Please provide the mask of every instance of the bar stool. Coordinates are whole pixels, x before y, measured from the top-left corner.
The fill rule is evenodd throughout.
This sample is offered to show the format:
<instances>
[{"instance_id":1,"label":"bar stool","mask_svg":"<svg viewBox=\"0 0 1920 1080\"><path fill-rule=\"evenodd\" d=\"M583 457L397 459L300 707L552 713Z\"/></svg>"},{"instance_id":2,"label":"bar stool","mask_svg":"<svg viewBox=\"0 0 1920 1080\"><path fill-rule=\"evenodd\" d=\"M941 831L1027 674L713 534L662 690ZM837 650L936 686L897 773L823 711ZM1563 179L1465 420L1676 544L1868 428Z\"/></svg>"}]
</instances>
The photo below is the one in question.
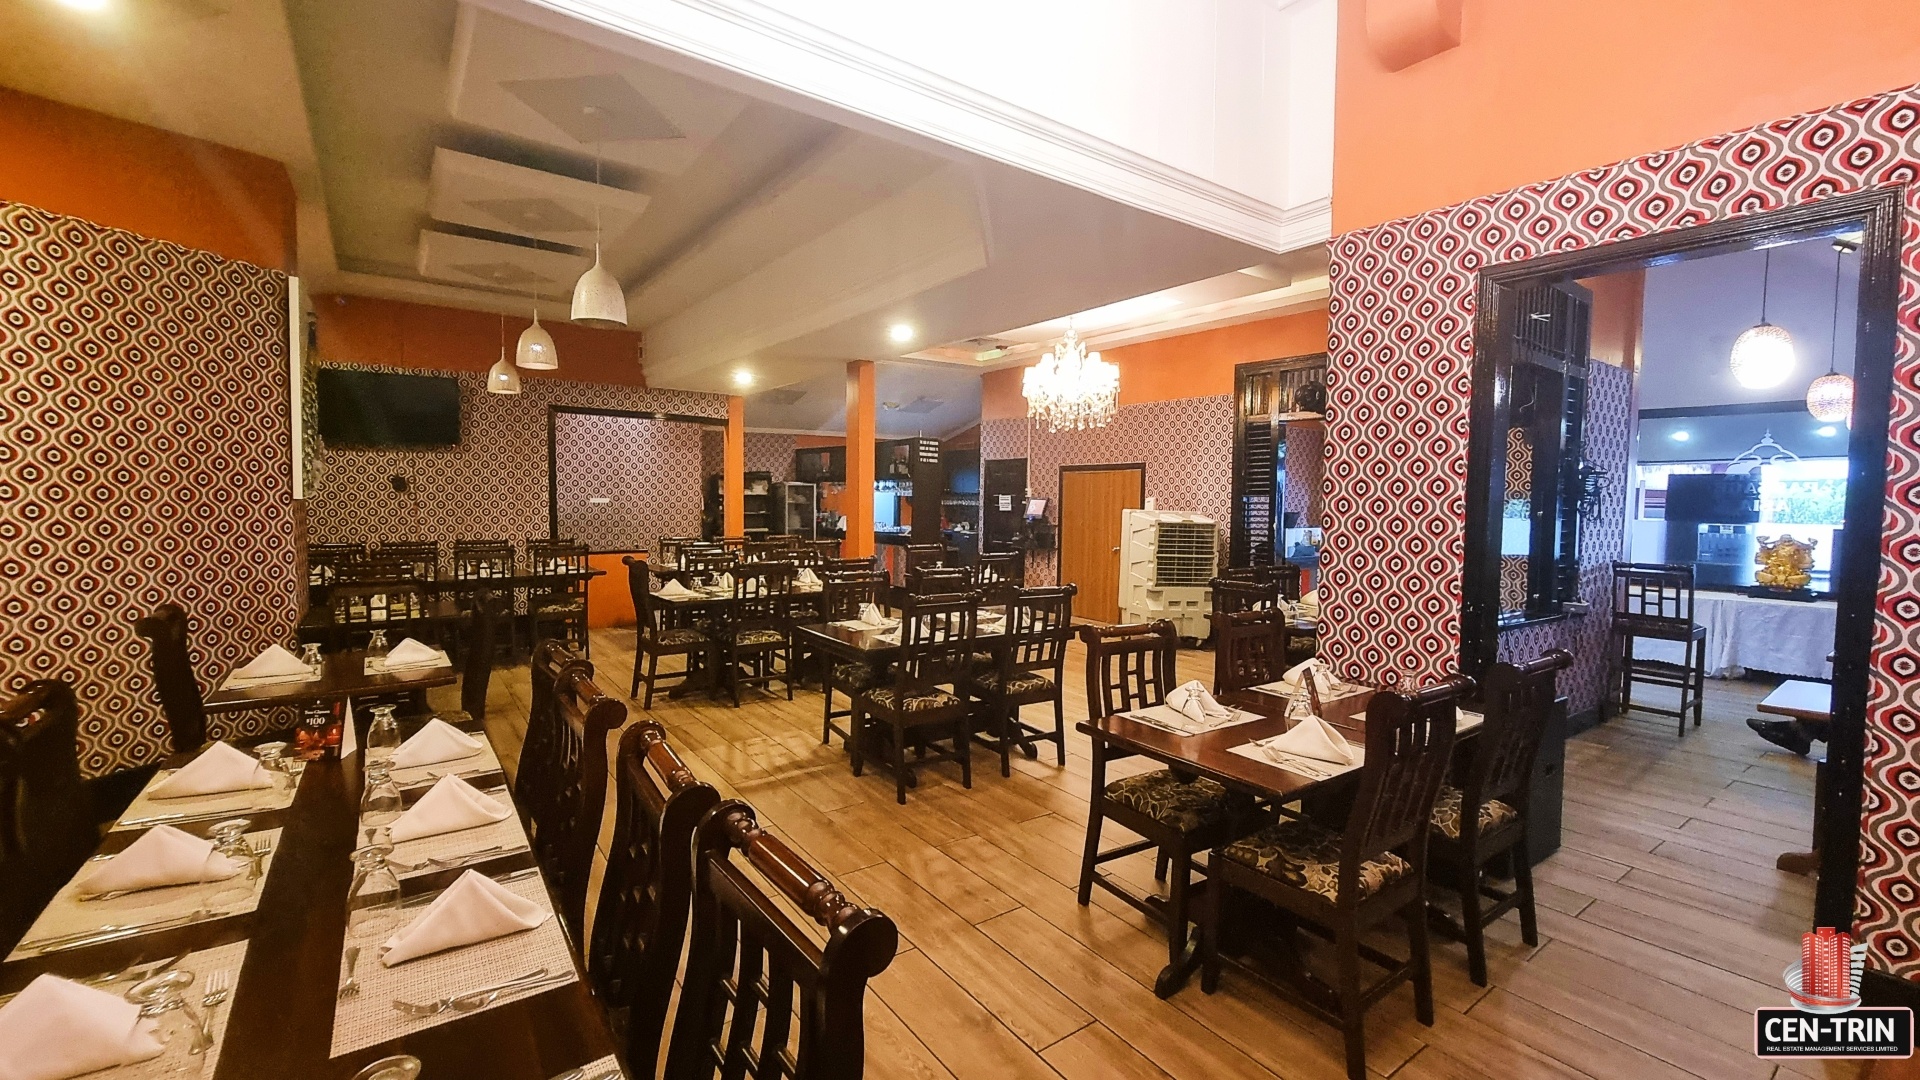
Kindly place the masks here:
<instances>
[{"instance_id":1,"label":"bar stool","mask_svg":"<svg viewBox=\"0 0 1920 1080\"><path fill-rule=\"evenodd\" d=\"M1609 714L1632 709L1678 718L1678 736L1685 737L1687 712L1692 713L1694 727L1700 727L1702 718L1706 649L1706 628L1694 621L1695 599L1694 567L1686 564L1613 563L1613 594L1609 659ZM1634 641L1642 638L1683 643L1683 659L1679 673L1634 658ZM1674 687L1681 691L1678 710L1635 704L1632 697L1634 681Z\"/></svg>"}]
</instances>

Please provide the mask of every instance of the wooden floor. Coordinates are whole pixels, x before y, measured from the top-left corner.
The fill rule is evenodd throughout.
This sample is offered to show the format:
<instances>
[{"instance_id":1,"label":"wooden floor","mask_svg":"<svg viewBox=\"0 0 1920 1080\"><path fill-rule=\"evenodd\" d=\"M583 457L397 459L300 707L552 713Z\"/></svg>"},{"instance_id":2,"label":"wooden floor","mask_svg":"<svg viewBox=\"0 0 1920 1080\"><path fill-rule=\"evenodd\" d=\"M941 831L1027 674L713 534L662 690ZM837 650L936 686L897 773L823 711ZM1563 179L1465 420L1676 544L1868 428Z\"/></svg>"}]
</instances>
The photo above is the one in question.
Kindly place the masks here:
<instances>
[{"instance_id":1,"label":"wooden floor","mask_svg":"<svg viewBox=\"0 0 1920 1080\"><path fill-rule=\"evenodd\" d=\"M893 916L903 935L900 953L868 999L868 1077L1026 1078L1338 1078L1345 1074L1338 1033L1230 967L1218 994L1204 995L1195 983L1163 1002L1149 988L1166 959L1163 935L1130 908L1098 890L1091 908L1077 906L1073 890L1084 831L1089 745L1072 735L1067 766L1016 757L1013 778L1000 778L996 759L977 751L973 790L962 789L956 766L930 766L902 808L884 771L852 778L842 748L820 745L820 696L803 690L792 703L765 695L742 706L657 701L653 713L693 769L727 796L750 800L764 823L830 874L846 893ZM1853 1065L1811 1062L1777 1070L1752 1056L1753 1008L1786 1003L1780 978L1812 916L1813 882L1774 870L1776 854L1808 845L1813 767L1758 740L1743 724L1765 687L1713 682L1704 727L1679 741L1668 718L1619 718L1577 737L1568 748L1564 847L1538 868L1541 946L1524 947L1513 915L1490 932L1491 987L1470 984L1461 946L1435 941L1436 1025L1419 1025L1405 986L1369 1013L1369 1069L1391 1078L1854 1077ZM526 668L495 673L487 721L504 761L515 759L528 708ZM593 655L604 690L624 699L631 673L632 631L596 631ZM1077 642L1069 659L1068 728L1084 714ZM1211 679L1211 653L1182 652L1182 675ZM1153 884L1143 855L1116 871L1140 887Z\"/></svg>"}]
</instances>

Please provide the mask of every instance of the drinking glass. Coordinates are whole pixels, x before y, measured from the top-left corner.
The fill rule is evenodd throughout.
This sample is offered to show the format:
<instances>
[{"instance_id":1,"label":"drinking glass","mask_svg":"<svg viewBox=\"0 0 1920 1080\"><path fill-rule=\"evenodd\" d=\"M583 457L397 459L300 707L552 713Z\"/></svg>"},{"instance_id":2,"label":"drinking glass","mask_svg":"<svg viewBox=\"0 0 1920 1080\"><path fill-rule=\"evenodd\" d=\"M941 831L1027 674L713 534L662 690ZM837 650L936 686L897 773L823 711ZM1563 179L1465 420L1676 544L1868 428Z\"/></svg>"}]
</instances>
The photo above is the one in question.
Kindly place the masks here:
<instances>
[{"instance_id":1,"label":"drinking glass","mask_svg":"<svg viewBox=\"0 0 1920 1080\"><path fill-rule=\"evenodd\" d=\"M215 851L247 867L240 874L215 882L207 898L207 906L224 911L248 899L252 894L263 872L263 861L256 857L246 838L246 830L253 824L249 819L237 818L220 822L209 828L208 835L215 843Z\"/></svg>"},{"instance_id":2,"label":"drinking glass","mask_svg":"<svg viewBox=\"0 0 1920 1080\"><path fill-rule=\"evenodd\" d=\"M375 833L384 831L402 813L403 803L401 793L386 764L368 761L365 787L361 803L361 823L371 839ZM391 851L391 839L386 842Z\"/></svg>"},{"instance_id":3,"label":"drinking glass","mask_svg":"<svg viewBox=\"0 0 1920 1080\"><path fill-rule=\"evenodd\" d=\"M384 629L376 629L371 632L366 650L367 655L372 658L384 661L389 650L387 638Z\"/></svg>"},{"instance_id":4,"label":"drinking glass","mask_svg":"<svg viewBox=\"0 0 1920 1080\"><path fill-rule=\"evenodd\" d=\"M349 895L349 940L384 935L400 909L400 881L387 861L385 853L373 848L363 848L354 853L355 872Z\"/></svg>"},{"instance_id":5,"label":"drinking glass","mask_svg":"<svg viewBox=\"0 0 1920 1080\"><path fill-rule=\"evenodd\" d=\"M291 779L286 770L284 755L288 744L283 741L271 741L258 744L254 747L254 752L261 766L268 771L273 787L256 792L256 809L271 809L277 807L291 784Z\"/></svg>"},{"instance_id":6,"label":"drinking glass","mask_svg":"<svg viewBox=\"0 0 1920 1080\"><path fill-rule=\"evenodd\" d=\"M400 733L395 716L394 706L383 705L372 707L372 718L368 728L363 750L369 769L376 765L385 765L390 762L401 742Z\"/></svg>"},{"instance_id":7,"label":"drinking glass","mask_svg":"<svg viewBox=\"0 0 1920 1080\"><path fill-rule=\"evenodd\" d=\"M302 646L301 659L315 678L320 677L324 672L325 660L319 643L308 642Z\"/></svg>"}]
</instances>

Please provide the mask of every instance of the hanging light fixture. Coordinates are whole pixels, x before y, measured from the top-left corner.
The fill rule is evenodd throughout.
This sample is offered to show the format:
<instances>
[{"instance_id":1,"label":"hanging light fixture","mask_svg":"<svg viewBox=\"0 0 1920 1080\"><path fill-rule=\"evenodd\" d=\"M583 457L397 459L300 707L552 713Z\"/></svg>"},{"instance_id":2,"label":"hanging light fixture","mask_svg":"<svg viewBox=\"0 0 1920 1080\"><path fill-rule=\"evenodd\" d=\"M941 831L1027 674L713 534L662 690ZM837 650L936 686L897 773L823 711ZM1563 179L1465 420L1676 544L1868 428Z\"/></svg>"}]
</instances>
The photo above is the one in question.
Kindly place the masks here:
<instances>
[{"instance_id":1,"label":"hanging light fixture","mask_svg":"<svg viewBox=\"0 0 1920 1080\"><path fill-rule=\"evenodd\" d=\"M601 208L596 194L595 215L595 263L577 280L572 297L571 319L575 322L605 328L625 327L628 321L626 301L618 280L603 267L601 256ZM601 183L601 145L595 142L595 187ZM598 108L586 105L584 112L589 118L598 114Z\"/></svg>"},{"instance_id":2,"label":"hanging light fixture","mask_svg":"<svg viewBox=\"0 0 1920 1080\"><path fill-rule=\"evenodd\" d=\"M1815 379L1809 386L1806 397L1808 410L1815 419L1823 423L1833 423L1842 421L1851 426L1854 389L1852 380L1849 376L1837 373L1837 327L1840 304L1841 266L1844 255L1853 249L1842 241L1835 241L1836 265L1832 329L1830 339L1830 364L1828 373Z\"/></svg>"},{"instance_id":3,"label":"hanging light fixture","mask_svg":"<svg viewBox=\"0 0 1920 1080\"><path fill-rule=\"evenodd\" d=\"M1795 356L1791 337L1786 330L1768 322L1766 318L1771 254L1769 249L1764 256L1761 321L1738 336L1731 350L1730 367L1735 380L1742 386L1751 389L1762 389L1776 386L1785 381L1795 365Z\"/></svg>"},{"instance_id":4,"label":"hanging light fixture","mask_svg":"<svg viewBox=\"0 0 1920 1080\"><path fill-rule=\"evenodd\" d=\"M506 351L504 314L500 320L500 354L497 362L489 371L487 381L487 391L494 394L505 395L519 395L522 391L520 375L517 367L510 362Z\"/></svg>"},{"instance_id":5,"label":"hanging light fixture","mask_svg":"<svg viewBox=\"0 0 1920 1080\"><path fill-rule=\"evenodd\" d=\"M521 333L517 343L515 361L517 367L532 370L557 370L559 366L556 347L550 333L539 323L538 298L536 295L532 324Z\"/></svg>"},{"instance_id":6,"label":"hanging light fixture","mask_svg":"<svg viewBox=\"0 0 1920 1080\"><path fill-rule=\"evenodd\" d=\"M1104 427L1113 420L1117 412L1119 374L1116 366L1102 360L1098 352L1089 353L1070 320L1065 337L1055 349L1045 354L1040 363L1026 370L1023 377L1023 394L1029 404L1029 419L1046 422L1049 432Z\"/></svg>"}]
</instances>

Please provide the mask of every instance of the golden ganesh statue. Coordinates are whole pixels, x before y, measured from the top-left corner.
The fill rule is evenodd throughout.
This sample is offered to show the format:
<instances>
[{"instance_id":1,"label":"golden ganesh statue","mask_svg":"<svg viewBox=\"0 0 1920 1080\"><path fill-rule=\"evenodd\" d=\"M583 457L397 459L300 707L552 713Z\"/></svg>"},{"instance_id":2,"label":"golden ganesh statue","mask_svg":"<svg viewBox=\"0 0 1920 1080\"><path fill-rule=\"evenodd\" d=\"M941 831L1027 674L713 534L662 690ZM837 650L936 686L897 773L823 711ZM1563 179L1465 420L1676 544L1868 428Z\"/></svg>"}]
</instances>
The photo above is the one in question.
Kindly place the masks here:
<instances>
[{"instance_id":1,"label":"golden ganesh statue","mask_svg":"<svg viewBox=\"0 0 1920 1080\"><path fill-rule=\"evenodd\" d=\"M1755 576L1757 584L1771 588L1790 591L1806 587L1811 579L1810 571L1814 562L1812 553L1818 541L1801 542L1788 535L1783 535L1777 540L1770 541L1765 537L1757 537L1758 551L1755 558L1756 565L1760 567Z\"/></svg>"}]
</instances>

